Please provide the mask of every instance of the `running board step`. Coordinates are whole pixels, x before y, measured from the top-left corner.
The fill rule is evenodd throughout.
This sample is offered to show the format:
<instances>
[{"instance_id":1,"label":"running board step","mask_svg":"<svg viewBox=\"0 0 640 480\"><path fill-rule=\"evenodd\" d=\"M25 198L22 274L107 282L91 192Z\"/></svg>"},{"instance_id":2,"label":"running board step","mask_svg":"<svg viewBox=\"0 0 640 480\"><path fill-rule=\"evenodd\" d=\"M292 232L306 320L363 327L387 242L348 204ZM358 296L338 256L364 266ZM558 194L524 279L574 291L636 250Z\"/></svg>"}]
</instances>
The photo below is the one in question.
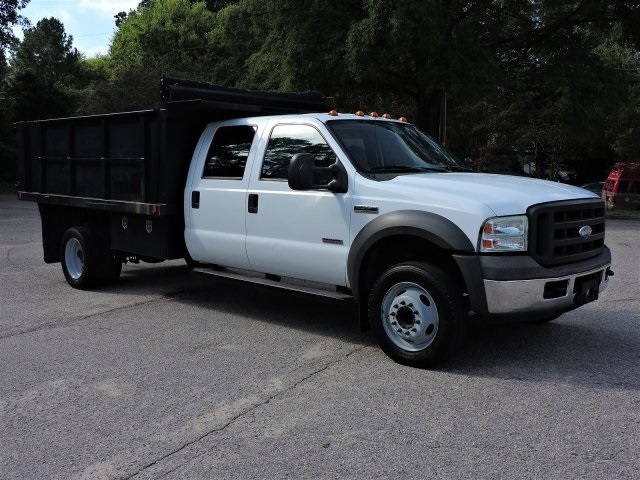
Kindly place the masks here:
<instances>
[{"instance_id":1,"label":"running board step","mask_svg":"<svg viewBox=\"0 0 640 480\"><path fill-rule=\"evenodd\" d=\"M246 273L239 273L236 269L235 271L204 268L194 268L193 272L201 273L218 277L241 281L260 285L269 286L291 291L325 297L344 301L349 300L353 300L353 296L345 292L330 290L312 286L319 285L326 286L322 284L291 279L296 283L291 283L274 280L270 278L265 278L253 272Z\"/></svg>"}]
</instances>

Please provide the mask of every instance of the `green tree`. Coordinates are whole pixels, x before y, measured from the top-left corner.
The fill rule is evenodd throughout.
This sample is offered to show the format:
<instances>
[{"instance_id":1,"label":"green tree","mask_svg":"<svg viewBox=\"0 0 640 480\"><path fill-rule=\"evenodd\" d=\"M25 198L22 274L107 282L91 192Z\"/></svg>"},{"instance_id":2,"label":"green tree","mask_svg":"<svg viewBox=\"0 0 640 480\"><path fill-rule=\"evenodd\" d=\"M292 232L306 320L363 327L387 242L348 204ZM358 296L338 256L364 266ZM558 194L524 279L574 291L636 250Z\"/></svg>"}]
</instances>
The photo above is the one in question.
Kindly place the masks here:
<instances>
[{"instance_id":1,"label":"green tree","mask_svg":"<svg viewBox=\"0 0 640 480\"><path fill-rule=\"evenodd\" d=\"M536 163L546 162L552 165L562 162L571 162L585 179L602 177L612 161L614 145L625 121L633 132L631 125L640 123L636 110L634 118L630 92L630 86L637 82L640 57L634 39L625 33L627 19L616 18L616 10L600 9L590 11L587 7L577 21L572 16L571 28L554 28L536 43L530 43L527 56L505 66L505 94L501 99L501 111L509 112L500 128L512 142L531 151ZM626 121L621 118L624 111L630 114ZM562 14L556 12L552 18L560 18Z\"/></svg>"},{"instance_id":2,"label":"green tree","mask_svg":"<svg viewBox=\"0 0 640 480\"><path fill-rule=\"evenodd\" d=\"M210 44L221 51L214 75L219 81L248 88L286 90L319 90L341 101L349 102L349 107L360 102L356 99L362 90L346 69L346 40L351 24L364 14L360 2L335 0L295 2L290 0L240 0L218 11L216 26L209 35Z\"/></svg>"},{"instance_id":3,"label":"green tree","mask_svg":"<svg viewBox=\"0 0 640 480\"><path fill-rule=\"evenodd\" d=\"M240 0L205 0L206 8L210 11L215 13L231 5L239 3Z\"/></svg>"},{"instance_id":4,"label":"green tree","mask_svg":"<svg viewBox=\"0 0 640 480\"><path fill-rule=\"evenodd\" d=\"M28 22L25 18L19 15L18 11L26 6L29 2L29 0L0 0L0 51L3 52L16 41L12 30L12 26L27 26Z\"/></svg>"},{"instance_id":5,"label":"green tree","mask_svg":"<svg viewBox=\"0 0 640 480\"><path fill-rule=\"evenodd\" d=\"M619 114L612 123L615 128L613 134L612 147L616 155L616 160L627 162L639 162L640 156L640 82L636 81L634 85L628 87L628 101L624 103L620 109Z\"/></svg>"},{"instance_id":6,"label":"green tree","mask_svg":"<svg viewBox=\"0 0 640 480\"><path fill-rule=\"evenodd\" d=\"M6 78L8 67L3 51L0 49L0 182L13 182L16 178L15 153L13 133L11 126L11 111L9 99L6 90Z\"/></svg>"},{"instance_id":7,"label":"green tree","mask_svg":"<svg viewBox=\"0 0 640 480\"><path fill-rule=\"evenodd\" d=\"M83 78L81 70L81 56L72 45L72 37L67 35L63 25L57 18L47 18L39 21L36 26L24 29L24 39L14 48L10 71L7 81L7 92L13 103L14 120L23 120L68 115L74 111L79 80Z\"/></svg>"},{"instance_id":8,"label":"green tree","mask_svg":"<svg viewBox=\"0 0 640 480\"><path fill-rule=\"evenodd\" d=\"M8 74L8 65L6 55L8 49L17 42L12 31L13 26L28 25L28 21L19 14L19 10L26 6L29 0L0 0L0 181L12 182L16 179L14 136L11 124L12 116L11 104L7 90L6 78Z\"/></svg>"},{"instance_id":9,"label":"green tree","mask_svg":"<svg viewBox=\"0 0 640 480\"><path fill-rule=\"evenodd\" d=\"M206 35L213 25L213 15L207 11L204 2L191 2L187 0L157 0L146 6L141 6L135 11L130 13L126 20L120 27L111 44L110 53L114 69L125 68L132 65L146 64L148 66L169 61L182 67L192 61L193 53L207 48Z\"/></svg>"},{"instance_id":10,"label":"green tree","mask_svg":"<svg viewBox=\"0 0 640 480\"><path fill-rule=\"evenodd\" d=\"M208 66L213 64L206 36L213 27L215 15L208 11L204 2L192 2L188 0L156 0L141 3L135 11L130 12L120 24L111 44L109 55L109 80L97 95L96 104L110 105L112 109L139 108L152 106L158 103L158 82L162 72L170 75L198 79L207 79Z\"/></svg>"},{"instance_id":11,"label":"green tree","mask_svg":"<svg viewBox=\"0 0 640 480\"><path fill-rule=\"evenodd\" d=\"M594 53L607 71L608 84L605 97L607 101L606 109L603 105L602 111L606 114L605 129L616 156L616 160L625 161L638 161L640 148L640 50L627 40L625 25L619 24L605 35L599 45L594 49Z\"/></svg>"}]
</instances>

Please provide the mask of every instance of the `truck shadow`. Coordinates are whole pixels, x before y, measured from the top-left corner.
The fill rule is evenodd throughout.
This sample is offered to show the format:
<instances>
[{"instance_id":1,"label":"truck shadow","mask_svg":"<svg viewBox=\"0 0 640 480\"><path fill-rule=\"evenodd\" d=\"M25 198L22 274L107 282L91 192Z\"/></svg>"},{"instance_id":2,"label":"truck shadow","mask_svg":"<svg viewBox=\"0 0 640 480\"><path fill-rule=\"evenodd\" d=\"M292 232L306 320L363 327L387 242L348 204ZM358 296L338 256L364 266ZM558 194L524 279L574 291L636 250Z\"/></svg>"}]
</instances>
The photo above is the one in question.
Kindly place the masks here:
<instances>
[{"instance_id":1,"label":"truck shadow","mask_svg":"<svg viewBox=\"0 0 640 480\"><path fill-rule=\"evenodd\" d=\"M175 301L197 306L212 311L211 321L215 321L217 314L242 316L249 319L343 340L361 345L376 345L371 335L359 330L355 306L349 302L341 301L231 280L193 273L185 265L128 268L118 284L103 290L107 292L145 295L159 293Z\"/></svg>"},{"instance_id":2,"label":"truck shadow","mask_svg":"<svg viewBox=\"0 0 640 480\"><path fill-rule=\"evenodd\" d=\"M537 382L542 381L584 385L606 388L640 389L640 379L637 374L640 361L640 336L615 330L593 320L573 321L573 313L547 324L510 323L494 324L475 320L470 322L464 343L456 354L437 370L445 373ZM356 344L377 348L375 340L370 332L361 332L358 326L356 310L354 304L223 279L191 274L186 266L168 266L138 269L123 277L121 284L110 289L114 293L123 288L129 294L138 291L142 294L161 291L172 300L212 310L211 321L215 321L216 312L241 316L252 320L325 336ZM397 365L398 369L411 368ZM611 312L612 316L624 314Z\"/></svg>"},{"instance_id":3,"label":"truck shadow","mask_svg":"<svg viewBox=\"0 0 640 480\"><path fill-rule=\"evenodd\" d=\"M581 319L575 322L569 313L553 322L546 324L532 324L526 323L498 324L474 322L470 327L464 344L456 356L449 361L443 369L451 373L516 380L579 384L610 389L640 389L640 380L637 374L640 367L640 337L587 319ZM613 325L616 319L611 319Z\"/></svg>"}]
</instances>

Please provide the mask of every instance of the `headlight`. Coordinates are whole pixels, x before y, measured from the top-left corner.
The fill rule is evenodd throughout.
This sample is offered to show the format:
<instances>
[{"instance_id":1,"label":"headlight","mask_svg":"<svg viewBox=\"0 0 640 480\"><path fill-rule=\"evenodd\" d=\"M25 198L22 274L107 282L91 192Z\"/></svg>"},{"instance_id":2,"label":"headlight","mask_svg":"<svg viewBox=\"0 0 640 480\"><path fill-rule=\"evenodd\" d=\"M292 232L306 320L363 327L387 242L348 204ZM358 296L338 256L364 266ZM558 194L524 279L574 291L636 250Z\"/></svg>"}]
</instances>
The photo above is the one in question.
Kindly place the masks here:
<instances>
[{"instance_id":1,"label":"headlight","mask_svg":"<svg viewBox=\"0 0 640 480\"><path fill-rule=\"evenodd\" d=\"M510 216L508 217L498 217L492 218L486 221L483 226L480 239L480 252L508 252L527 251L528 221L527 216Z\"/></svg>"}]
</instances>

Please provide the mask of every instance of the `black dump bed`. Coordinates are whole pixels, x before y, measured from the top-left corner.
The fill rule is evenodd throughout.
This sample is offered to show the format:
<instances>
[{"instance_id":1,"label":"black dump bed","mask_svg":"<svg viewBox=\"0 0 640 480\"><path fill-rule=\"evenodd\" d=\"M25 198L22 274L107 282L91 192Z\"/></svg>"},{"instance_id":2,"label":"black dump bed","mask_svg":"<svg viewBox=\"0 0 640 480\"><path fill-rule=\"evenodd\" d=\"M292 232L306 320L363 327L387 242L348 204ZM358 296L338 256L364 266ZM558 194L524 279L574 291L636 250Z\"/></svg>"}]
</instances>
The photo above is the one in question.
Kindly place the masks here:
<instances>
[{"instance_id":1,"label":"black dump bed","mask_svg":"<svg viewBox=\"0 0 640 480\"><path fill-rule=\"evenodd\" d=\"M173 215L182 213L182 194L193 151L204 126L211 121L252 116L326 111L328 107L319 93L289 93L249 91L178 79L163 77L161 83L162 109L58 119L20 122L16 124L18 140L19 197L26 200L121 212L161 215Z\"/></svg>"},{"instance_id":2,"label":"black dump bed","mask_svg":"<svg viewBox=\"0 0 640 480\"><path fill-rule=\"evenodd\" d=\"M166 109L18 123L17 127L19 139L19 195L24 199L82 207L103 209L134 213L150 213L152 204L163 209L162 214L170 214L178 206L181 188L180 181L184 178L198 134Z\"/></svg>"}]
</instances>

